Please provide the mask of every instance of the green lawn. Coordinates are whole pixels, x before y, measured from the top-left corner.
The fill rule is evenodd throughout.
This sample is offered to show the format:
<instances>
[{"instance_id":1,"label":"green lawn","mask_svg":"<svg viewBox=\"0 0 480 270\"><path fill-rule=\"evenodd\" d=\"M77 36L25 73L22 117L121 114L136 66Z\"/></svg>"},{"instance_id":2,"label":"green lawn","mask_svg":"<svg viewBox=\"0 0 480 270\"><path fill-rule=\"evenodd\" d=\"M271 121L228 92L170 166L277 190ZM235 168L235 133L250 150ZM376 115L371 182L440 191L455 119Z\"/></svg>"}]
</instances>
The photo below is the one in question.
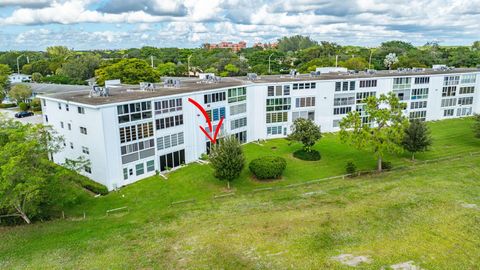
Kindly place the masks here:
<instances>
[{"instance_id":1,"label":"green lawn","mask_svg":"<svg viewBox=\"0 0 480 270\"><path fill-rule=\"evenodd\" d=\"M363 170L375 169L375 162L370 153L359 151L339 143L337 135L327 134L316 147L323 157L319 162L305 162L294 159L290 154L301 146L297 144L290 145L284 140L272 140L263 145L249 144L244 147L248 160L267 154L278 155L287 158L288 164L283 179L275 182L259 183L252 180L246 169L233 185L236 196L212 200L213 195L226 192L226 185L212 177L212 172L208 165L192 164L170 174L168 180L152 177L100 198L91 198L75 208L66 210L67 217L79 217L86 211L87 219L68 219L11 228L0 228L0 268L57 268L98 269L112 268L201 269L351 269L332 260L331 257L347 253L370 256L373 263L359 266L358 269L374 269L411 260L426 269L476 269L480 260L480 209L461 207L462 202L480 205L479 156L470 156L457 160L412 166L407 170L349 179L333 179L306 186L253 193L252 189L292 184L344 173L345 162L351 159ZM464 153L480 151L480 141L474 139L471 131L472 119L463 119L430 123L435 143L431 151L417 156L418 160L432 159ZM413 165L406 154L386 158L395 165ZM130 211L106 216L105 210L128 205ZM195 198L198 203L169 206L171 202Z\"/></svg>"}]
</instances>

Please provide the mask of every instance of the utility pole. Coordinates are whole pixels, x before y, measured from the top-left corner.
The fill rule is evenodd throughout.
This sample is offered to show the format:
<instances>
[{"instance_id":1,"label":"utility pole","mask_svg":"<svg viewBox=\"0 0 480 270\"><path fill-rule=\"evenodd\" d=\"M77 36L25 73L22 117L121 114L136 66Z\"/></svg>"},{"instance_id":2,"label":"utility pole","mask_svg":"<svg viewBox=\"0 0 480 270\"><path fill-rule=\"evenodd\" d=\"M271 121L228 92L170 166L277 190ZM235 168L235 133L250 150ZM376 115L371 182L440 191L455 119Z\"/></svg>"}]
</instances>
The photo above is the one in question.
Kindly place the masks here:
<instances>
[{"instance_id":1,"label":"utility pole","mask_svg":"<svg viewBox=\"0 0 480 270\"><path fill-rule=\"evenodd\" d=\"M187 58L187 69L188 77L190 77L190 59L192 56L192 54L190 54Z\"/></svg>"},{"instance_id":2,"label":"utility pole","mask_svg":"<svg viewBox=\"0 0 480 270\"><path fill-rule=\"evenodd\" d=\"M150 59L151 57L151 67L154 68L153 59L153 55L151 55Z\"/></svg>"},{"instance_id":3,"label":"utility pole","mask_svg":"<svg viewBox=\"0 0 480 270\"><path fill-rule=\"evenodd\" d=\"M335 67L338 67L338 55L336 55L336 59L335 62L336 60Z\"/></svg>"},{"instance_id":4,"label":"utility pole","mask_svg":"<svg viewBox=\"0 0 480 270\"><path fill-rule=\"evenodd\" d=\"M368 68L371 69L371 62L373 51L371 48L370 50L369 63Z\"/></svg>"},{"instance_id":5,"label":"utility pole","mask_svg":"<svg viewBox=\"0 0 480 270\"><path fill-rule=\"evenodd\" d=\"M19 63L19 58L20 58L25 55L22 55L24 54L21 55L16 58L17 66L17 74L20 74Z\"/></svg>"},{"instance_id":6,"label":"utility pole","mask_svg":"<svg viewBox=\"0 0 480 270\"><path fill-rule=\"evenodd\" d=\"M271 57L275 54L273 53L269 55L268 60L268 73L271 74Z\"/></svg>"}]
</instances>

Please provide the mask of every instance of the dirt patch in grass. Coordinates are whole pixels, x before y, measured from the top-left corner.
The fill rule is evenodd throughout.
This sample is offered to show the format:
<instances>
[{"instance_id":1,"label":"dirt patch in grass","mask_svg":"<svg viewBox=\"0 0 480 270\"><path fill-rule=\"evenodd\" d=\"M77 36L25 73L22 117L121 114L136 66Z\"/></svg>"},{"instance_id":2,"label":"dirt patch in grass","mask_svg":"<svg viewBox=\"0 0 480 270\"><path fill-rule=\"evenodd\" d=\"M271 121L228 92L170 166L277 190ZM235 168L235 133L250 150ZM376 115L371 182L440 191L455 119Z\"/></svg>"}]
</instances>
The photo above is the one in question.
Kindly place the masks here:
<instances>
[{"instance_id":1,"label":"dirt patch in grass","mask_svg":"<svg viewBox=\"0 0 480 270\"><path fill-rule=\"evenodd\" d=\"M332 258L332 259L341 263L342 264L354 267L358 266L359 264L366 263L370 263L373 261L367 256L355 256L351 254L341 254L341 255L333 257Z\"/></svg>"}]
</instances>

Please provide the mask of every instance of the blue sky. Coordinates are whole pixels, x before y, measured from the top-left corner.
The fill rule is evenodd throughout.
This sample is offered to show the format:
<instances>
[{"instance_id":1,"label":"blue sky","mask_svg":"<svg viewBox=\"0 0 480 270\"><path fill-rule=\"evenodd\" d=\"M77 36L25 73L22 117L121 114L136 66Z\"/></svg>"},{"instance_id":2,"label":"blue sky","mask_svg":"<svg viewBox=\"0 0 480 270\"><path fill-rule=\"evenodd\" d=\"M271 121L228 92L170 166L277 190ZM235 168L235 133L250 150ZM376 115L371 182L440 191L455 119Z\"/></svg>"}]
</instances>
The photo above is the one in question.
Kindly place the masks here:
<instances>
[{"instance_id":1,"label":"blue sky","mask_svg":"<svg viewBox=\"0 0 480 270\"><path fill-rule=\"evenodd\" d=\"M315 39L336 42L342 45L350 44L369 46L375 46L384 41L394 39L407 41L419 46L430 41L436 41L444 45L469 45L480 38L480 0L459 1L443 0L422 0L410 1L388 0L344 0L340 1L320 0L286 0L282 1L252 0L180 0L176 1L156 0L0 0L0 50L43 50L50 45L63 45L76 49L98 49L139 47L147 45L159 47L197 47L206 42L214 43L221 41L246 41L248 46L256 42L271 42L282 36L295 34L308 35Z\"/></svg>"}]
</instances>

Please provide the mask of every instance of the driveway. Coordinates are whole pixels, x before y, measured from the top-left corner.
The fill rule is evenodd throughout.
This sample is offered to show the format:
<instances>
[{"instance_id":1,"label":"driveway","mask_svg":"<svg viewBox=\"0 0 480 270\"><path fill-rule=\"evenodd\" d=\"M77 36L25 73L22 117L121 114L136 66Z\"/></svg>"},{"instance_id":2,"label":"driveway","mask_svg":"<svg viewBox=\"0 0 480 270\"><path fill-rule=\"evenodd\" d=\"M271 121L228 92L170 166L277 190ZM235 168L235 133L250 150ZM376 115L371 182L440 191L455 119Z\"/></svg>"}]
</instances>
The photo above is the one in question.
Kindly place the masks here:
<instances>
[{"instance_id":1,"label":"driveway","mask_svg":"<svg viewBox=\"0 0 480 270\"><path fill-rule=\"evenodd\" d=\"M15 118L14 116L18 109L16 108L11 108L7 109L0 109L0 114L6 115L7 118L11 118L26 124L28 123L33 124L39 124L43 123L43 121L42 114L36 114L33 116L22 118Z\"/></svg>"}]
</instances>

